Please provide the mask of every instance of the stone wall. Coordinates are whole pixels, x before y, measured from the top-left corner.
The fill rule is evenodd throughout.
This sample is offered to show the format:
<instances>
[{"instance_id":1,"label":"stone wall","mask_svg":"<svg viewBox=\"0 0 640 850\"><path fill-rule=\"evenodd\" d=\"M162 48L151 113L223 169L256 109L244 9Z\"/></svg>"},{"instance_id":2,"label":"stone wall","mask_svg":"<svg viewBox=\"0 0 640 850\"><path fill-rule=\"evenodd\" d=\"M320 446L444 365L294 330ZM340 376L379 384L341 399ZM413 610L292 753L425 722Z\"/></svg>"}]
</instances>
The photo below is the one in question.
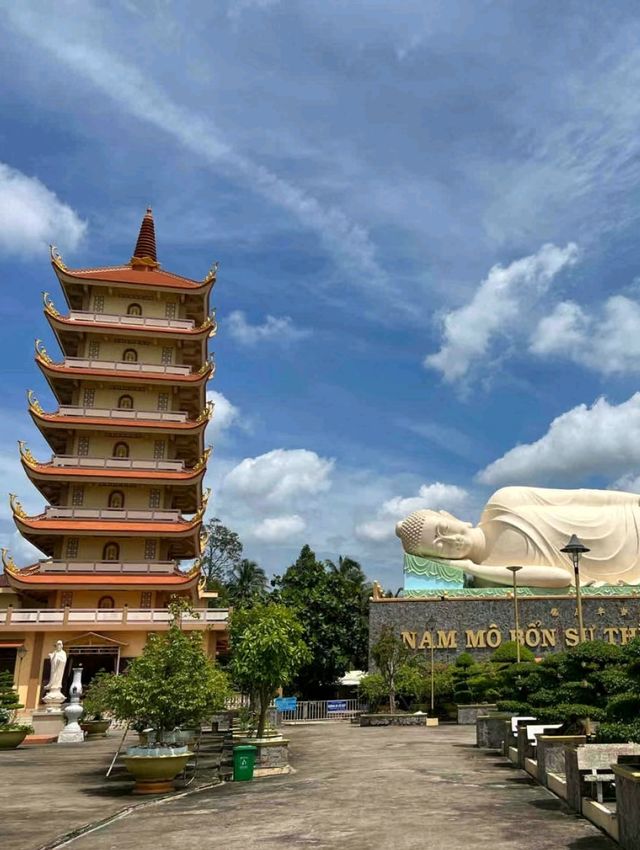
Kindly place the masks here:
<instances>
[{"instance_id":1,"label":"stone wall","mask_svg":"<svg viewBox=\"0 0 640 850\"><path fill-rule=\"evenodd\" d=\"M414 652L429 655L433 644L436 661L451 661L463 650L479 658L488 658L503 642L514 639L514 620L513 599L504 594L498 597L400 599L377 599L370 602L370 646L376 641L383 627L390 626ZM578 643L575 597L546 595L519 597L521 640L538 655L563 650ZM640 597L633 590L626 595L601 595L591 595L582 600L587 639L603 639L616 644L626 643L640 633Z\"/></svg>"}]
</instances>

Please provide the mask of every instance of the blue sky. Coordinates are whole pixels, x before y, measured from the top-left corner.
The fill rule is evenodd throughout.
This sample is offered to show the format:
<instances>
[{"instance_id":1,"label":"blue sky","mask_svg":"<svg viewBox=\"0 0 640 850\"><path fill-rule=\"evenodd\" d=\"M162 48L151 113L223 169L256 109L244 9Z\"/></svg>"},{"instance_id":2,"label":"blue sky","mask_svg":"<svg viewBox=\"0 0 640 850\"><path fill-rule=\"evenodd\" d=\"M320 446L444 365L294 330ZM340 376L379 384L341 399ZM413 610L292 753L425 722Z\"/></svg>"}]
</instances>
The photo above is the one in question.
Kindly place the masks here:
<instances>
[{"instance_id":1,"label":"blue sky","mask_svg":"<svg viewBox=\"0 0 640 850\"><path fill-rule=\"evenodd\" d=\"M401 550L392 530L396 520L418 506L445 508L474 520L490 492L504 484L640 488L640 247L637 239L640 178L640 14L635 3L460 2L271 0L74 2L46 2L1 3L0 253L4 403L0 416L0 465L5 483L34 511L42 502L21 474L14 441L24 437L39 456L47 455L26 412L24 390L31 386L49 409L52 402L32 361L32 338L42 336L54 352L41 312L41 289L56 290L46 245L54 241L69 266L116 264L129 258L146 204L154 207L160 260L169 269L200 279L218 259L216 364L212 509L242 535L247 553L270 570L282 571L306 541L324 558L346 553L361 560L370 576L394 588L401 584ZM23 564L31 555L13 534L7 505L0 510L0 535Z\"/></svg>"}]
</instances>

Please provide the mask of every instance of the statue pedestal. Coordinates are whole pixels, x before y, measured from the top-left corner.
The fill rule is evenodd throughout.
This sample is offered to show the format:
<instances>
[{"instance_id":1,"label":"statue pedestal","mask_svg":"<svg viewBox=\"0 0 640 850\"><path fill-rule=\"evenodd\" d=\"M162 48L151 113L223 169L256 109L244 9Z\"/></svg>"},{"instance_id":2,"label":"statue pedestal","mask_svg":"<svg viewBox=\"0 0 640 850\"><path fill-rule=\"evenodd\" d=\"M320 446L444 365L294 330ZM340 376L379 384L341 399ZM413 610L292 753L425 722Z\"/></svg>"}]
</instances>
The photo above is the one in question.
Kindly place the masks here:
<instances>
[{"instance_id":1,"label":"statue pedestal","mask_svg":"<svg viewBox=\"0 0 640 850\"><path fill-rule=\"evenodd\" d=\"M73 681L70 689L71 701L64 709L64 714L67 720L67 724L58 735L57 743L79 743L84 741L84 733L79 725L78 721L83 714L84 710L79 701L82 690L81 678L82 672L82 667L73 669Z\"/></svg>"},{"instance_id":2,"label":"statue pedestal","mask_svg":"<svg viewBox=\"0 0 640 850\"><path fill-rule=\"evenodd\" d=\"M65 719L61 710L55 711L51 709L40 709L33 712L31 720L35 735L50 736L57 736L63 729L65 725Z\"/></svg>"}]
</instances>

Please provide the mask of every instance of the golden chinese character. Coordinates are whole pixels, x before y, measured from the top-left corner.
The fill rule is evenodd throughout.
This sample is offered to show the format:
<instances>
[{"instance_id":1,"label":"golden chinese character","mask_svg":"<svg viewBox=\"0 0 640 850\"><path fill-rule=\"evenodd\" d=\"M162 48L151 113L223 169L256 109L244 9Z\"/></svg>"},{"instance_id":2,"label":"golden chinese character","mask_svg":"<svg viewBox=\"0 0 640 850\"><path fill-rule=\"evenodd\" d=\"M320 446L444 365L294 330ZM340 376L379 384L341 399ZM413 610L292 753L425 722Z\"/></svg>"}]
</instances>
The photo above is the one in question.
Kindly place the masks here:
<instances>
[{"instance_id":1,"label":"golden chinese character","mask_svg":"<svg viewBox=\"0 0 640 850\"><path fill-rule=\"evenodd\" d=\"M622 606L620 609L620 616L628 616L629 612L628 608L626 606Z\"/></svg>"},{"instance_id":2,"label":"golden chinese character","mask_svg":"<svg viewBox=\"0 0 640 850\"><path fill-rule=\"evenodd\" d=\"M601 616L605 615L606 611L604 607L599 607L597 611L597 613L600 617Z\"/></svg>"},{"instance_id":3,"label":"golden chinese character","mask_svg":"<svg viewBox=\"0 0 640 850\"><path fill-rule=\"evenodd\" d=\"M551 609L550 613L552 617L558 617L560 612L559 613L559 609L556 607L555 607Z\"/></svg>"}]
</instances>

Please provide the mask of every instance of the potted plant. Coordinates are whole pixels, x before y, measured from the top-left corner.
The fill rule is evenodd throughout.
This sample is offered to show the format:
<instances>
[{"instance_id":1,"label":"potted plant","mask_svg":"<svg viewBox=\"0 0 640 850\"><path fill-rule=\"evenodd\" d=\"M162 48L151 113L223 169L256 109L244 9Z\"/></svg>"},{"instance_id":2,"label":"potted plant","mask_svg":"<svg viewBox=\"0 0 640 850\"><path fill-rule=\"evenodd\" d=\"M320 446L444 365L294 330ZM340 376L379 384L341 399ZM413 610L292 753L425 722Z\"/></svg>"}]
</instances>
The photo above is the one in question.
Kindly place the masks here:
<instances>
[{"instance_id":1,"label":"potted plant","mask_svg":"<svg viewBox=\"0 0 640 850\"><path fill-rule=\"evenodd\" d=\"M20 702L13 684L13 676L8 672L2 672L0 676L0 749L17 748L24 740L27 735L33 733L33 728L28 724L21 724L16 722L17 711L24 707Z\"/></svg>"},{"instance_id":2,"label":"potted plant","mask_svg":"<svg viewBox=\"0 0 640 850\"><path fill-rule=\"evenodd\" d=\"M110 675L103 671L94 677L87 688L82 703L84 711L80 726L88 738L106 737L108 730L112 720L103 716L109 708L109 691Z\"/></svg>"},{"instance_id":3,"label":"potted plant","mask_svg":"<svg viewBox=\"0 0 640 850\"><path fill-rule=\"evenodd\" d=\"M222 707L228 692L228 677L207 656L202 645L202 637L198 632L183 633L175 618L167 633L151 635L141 655L134 660L124 674L109 677L107 702L115 717L130 724L135 728L149 730L147 746L130 747L123 761L136 780L134 794L162 793L172 790L174 780L185 767L192 754L180 738L180 730L200 729L202 722Z\"/></svg>"}]
</instances>

